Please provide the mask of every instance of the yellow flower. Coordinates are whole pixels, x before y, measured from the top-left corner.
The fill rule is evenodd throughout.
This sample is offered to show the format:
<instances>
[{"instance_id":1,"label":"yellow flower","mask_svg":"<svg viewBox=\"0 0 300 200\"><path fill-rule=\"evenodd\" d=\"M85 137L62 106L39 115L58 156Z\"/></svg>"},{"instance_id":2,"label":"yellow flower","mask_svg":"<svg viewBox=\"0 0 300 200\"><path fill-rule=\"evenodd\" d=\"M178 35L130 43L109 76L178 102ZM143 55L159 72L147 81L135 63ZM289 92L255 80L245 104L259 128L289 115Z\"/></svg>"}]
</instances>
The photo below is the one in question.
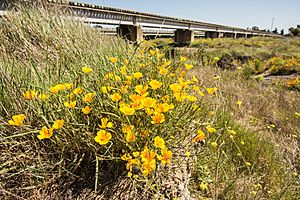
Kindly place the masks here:
<instances>
[{"instance_id":1,"label":"yellow flower","mask_svg":"<svg viewBox=\"0 0 300 200\"><path fill-rule=\"evenodd\" d=\"M146 93L148 89L148 85L145 85L143 88L143 85L137 85L135 88L135 90L138 94L143 95L147 96L145 95L148 93Z\"/></svg>"},{"instance_id":2,"label":"yellow flower","mask_svg":"<svg viewBox=\"0 0 300 200\"><path fill-rule=\"evenodd\" d=\"M145 146L144 149L140 154L140 156L142 160L142 162L150 161L154 159L156 155L156 152L153 150L152 149L149 153L149 150L147 146Z\"/></svg>"},{"instance_id":3,"label":"yellow flower","mask_svg":"<svg viewBox=\"0 0 300 200\"><path fill-rule=\"evenodd\" d=\"M133 165L138 165L139 166L140 165L140 161L137 159L131 159L127 160L128 163L126 165L126 169L130 171L131 173Z\"/></svg>"},{"instance_id":4,"label":"yellow flower","mask_svg":"<svg viewBox=\"0 0 300 200\"><path fill-rule=\"evenodd\" d=\"M190 157L191 153L188 151L186 151L185 154L187 157Z\"/></svg>"},{"instance_id":5,"label":"yellow flower","mask_svg":"<svg viewBox=\"0 0 300 200\"><path fill-rule=\"evenodd\" d=\"M194 67L193 66L192 64L185 64L186 71L187 70L189 70Z\"/></svg>"},{"instance_id":6,"label":"yellow flower","mask_svg":"<svg viewBox=\"0 0 300 200\"><path fill-rule=\"evenodd\" d=\"M121 73L122 75L126 75L126 70L127 70L126 66L123 66L119 69L121 69Z\"/></svg>"},{"instance_id":7,"label":"yellow flower","mask_svg":"<svg viewBox=\"0 0 300 200\"><path fill-rule=\"evenodd\" d=\"M155 56L157 52L157 49L153 50L152 49L149 51L152 56Z\"/></svg>"},{"instance_id":8,"label":"yellow flower","mask_svg":"<svg viewBox=\"0 0 300 200\"><path fill-rule=\"evenodd\" d=\"M75 88L73 91L73 94L77 95L82 93L83 92L82 88L78 87L79 88Z\"/></svg>"},{"instance_id":9,"label":"yellow flower","mask_svg":"<svg viewBox=\"0 0 300 200\"><path fill-rule=\"evenodd\" d=\"M64 105L69 108L72 109L74 109L76 105L76 101L72 101L68 102L65 102Z\"/></svg>"},{"instance_id":10,"label":"yellow flower","mask_svg":"<svg viewBox=\"0 0 300 200\"><path fill-rule=\"evenodd\" d=\"M215 148L219 145L215 142L211 142L211 146L214 148Z\"/></svg>"},{"instance_id":11,"label":"yellow flower","mask_svg":"<svg viewBox=\"0 0 300 200\"><path fill-rule=\"evenodd\" d=\"M52 125L53 130L54 129L61 129L63 127L64 121L65 120L57 120L53 122L55 123Z\"/></svg>"},{"instance_id":12,"label":"yellow flower","mask_svg":"<svg viewBox=\"0 0 300 200\"><path fill-rule=\"evenodd\" d=\"M88 74L93 71L93 69L89 67L82 67L82 71L84 74Z\"/></svg>"},{"instance_id":13,"label":"yellow flower","mask_svg":"<svg viewBox=\"0 0 300 200\"><path fill-rule=\"evenodd\" d=\"M139 79L143 77L143 74L139 72L137 72L133 74L133 77L137 79Z\"/></svg>"},{"instance_id":14,"label":"yellow flower","mask_svg":"<svg viewBox=\"0 0 300 200\"><path fill-rule=\"evenodd\" d=\"M296 112L295 111L295 116L299 118L300 118L300 113Z\"/></svg>"},{"instance_id":15,"label":"yellow flower","mask_svg":"<svg viewBox=\"0 0 300 200\"><path fill-rule=\"evenodd\" d=\"M180 56L180 62L185 62L186 61L186 57Z\"/></svg>"},{"instance_id":16,"label":"yellow flower","mask_svg":"<svg viewBox=\"0 0 300 200\"><path fill-rule=\"evenodd\" d=\"M124 58L123 60L124 64L128 65L129 61L128 59Z\"/></svg>"},{"instance_id":17,"label":"yellow flower","mask_svg":"<svg viewBox=\"0 0 300 200\"><path fill-rule=\"evenodd\" d=\"M141 152L133 152L132 154L135 158L139 157L140 153Z\"/></svg>"},{"instance_id":18,"label":"yellow flower","mask_svg":"<svg viewBox=\"0 0 300 200\"><path fill-rule=\"evenodd\" d=\"M162 86L162 83L156 80L152 80L152 82L151 80L149 84L153 90L155 90Z\"/></svg>"},{"instance_id":19,"label":"yellow flower","mask_svg":"<svg viewBox=\"0 0 300 200\"><path fill-rule=\"evenodd\" d=\"M66 89L66 86L63 84L57 84L57 85L50 87L50 92L54 94L57 94L58 92Z\"/></svg>"},{"instance_id":20,"label":"yellow flower","mask_svg":"<svg viewBox=\"0 0 300 200\"><path fill-rule=\"evenodd\" d=\"M202 191L207 190L208 190L208 186L207 188L208 183L201 182L200 187L200 188Z\"/></svg>"},{"instance_id":21,"label":"yellow flower","mask_svg":"<svg viewBox=\"0 0 300 200\"><path fill-rule=\"evenodd\" d=\"M49 90L50 90L51 93L56 94L60 91L54 86L51 86Z\"/></svg>"},{"instance_id":22,"label":"yellow flower","mask_svg":"<svg viewBox=\"0 0 300 200\"><path fill-rule=\"evenodd\" d=\"M231 135L236 135L237 133L233 130L228 129L228 133Z\"/></svg>"},{"instance_id":23,"label":"yellow flower","mask_svg":"<svg viewBox=\"0 0 300 200\"><path fill-rule=\"evenodd\" d=\"M163 65L165 67L169 66L171 63L171 59L170 61L164 60Z\"/></svg>"},{"instance_id":24,"label":"yellow flower","mask_svg":"<svg viewBox=\"0 0 300 200\"><path fill-rule=\"evenodd\" d=\"M204 96L205 96L203 92L199 90L198 92L199 96L203 97Z\"/></svg>"},{"instance_id":25,"label":"yellow flower","mask_svg":"<svg viewBox=\"0 0 300 200\"><path fill-rule=\"evenodd\" d=\"M118 58L116 57L110 57L109 60L114 64L116 64L118 60Z\"/></svg>"},{"instance_id":26,"label":"yellow flower","mask_svg":"<svg viewBox=\"0 0 300 200\"><path fill-rule=\"evenodd\" d=\"M146 108L145 110L146 114L150 116L151 115L155 112L155 110L151 108Z\"/></svg>"},{"instance_id":27,"label":"yellow flower","mask_svg":"<svg viewBox=\"0 0 300 200\"><path fill-rule=\"evenodd\" d=\"M164 122L165 120L165 116L163 114L157 113L152 116L152 120L151 123L154 124L159 124Z\"/></svg>"},{"instance_id":28,"label":"yellow flower","mask_svg":"<svg viewBox=\"0 0 300 200\"><path fill-rule=\"evenodd\" d=\"M88 103L86 102L91 103L92 102L94 97L95 97L96 93L94 91L93 93L89 93L85 94L86 95L82 98L83 102Z\"/></svg>"},{"instance_id":29,"label":"yellow flower","mask_svg":"<svg viewBox=\"0 0 300 200\"><path fill-rule=\"evenodd\" d=\"M244 163L248 166L251 166L251 163L249 162Z\"/></svg>"},{"instance_id":30,"label":"yellow flower","mask_svg":"<svg viewBox=\"0 0 300 200\"><path fill-rule=\"evenodd\" d=\"M73 100L75 96L73 93L70 93L68 96L70 100Z\"/></svg>"},{"instance_id":31,"label":"yellow flower","mask_svg":"<svg viewBox=\"0 0 300 200\"><path fill-rule=\"evenodd\" d=\"M136 102L140 103L142 99L142 96L141 96L137 94L133 94L128 97L134 102Z\"/></svg>"},{"instance_id":32,"label":"yellow flower","mask_svg":"<svg viewBox=\"0 0 300 200\"><path fill-rule=\"evenodd\" d=\"M115 93L110 96L113 101L116 102L117 102L122 99L122 97L119 93Z\"/></svg>"},{"instance_id":33,"label":"yellow flower","mask_svg":"<svg viewBox=\"0 0 300 200\"><path fill-rule=\"evenodd\" d=\"M74 84L72 83L64 83L65 88L68 90L74 87Z\"/></svg>"},{"instance_id":34,"label":"yellow flower","mask_svg":"<svg viewBox=\"0 0 300 200\"><path fill-rule=\"evenodd\" d=\"M172 156L172 152L170 150L164 149L163 149L161 153L162 153L162 156L158 155L157 157L158 161L159 159L163 165L171 164L170 163L170 161Z\"/></svg>"},{"instance_id":35,"label":"yellow flower","mask_svg":"<svg viewBox=\"0 0 300 200\"><path fill-rule=\"evenodd\" d=\"M129 115L133 115L135 113L135 109L130 107L131 106L129 106L125 104L125 105L120 106L120 111L124 114L128 116Z\"/></svg>"},{"instance_id":36,"label":"yellow flower","mask_svg":"<svg viewBox=\"0 0 300 200\"><path fill-rule=\"evenodd\" d=\"M195 96L189 95L188 94L187 99L192 102L193 102L197 100L197 98Z\"/></svg>"},{"instance_id":37,"label":"yellow flower","mask_svg":"<svg viewBox=\"0 0 300 200\"><path fill-rule=\"evenodd\" d=\"M165 149L165 141L163 140L164 139L158 136L157 135L154 139L154 146L161 149Z\"/></svg>"},{"instance_id":38,"label":"yellow flower","mask_svg":"<svg viewBox=\"0 0 300 200\"><path fill-rule=\"evenodd\" d=\"M145 97L147 98L143 98L141 101L141 105L142 104L144 108L154 107L156 103L156 100L150 97Z\"/></svg>"},{"instance_id":39,"label":"yellow flower","mask_svg":"<svg viewBox=\"0 0 300 200\"><path fill-rule=\"evenodd\" d=\"M108 122L108 118L101 118L101 125L99 125L101 129L102 128L103 129L108 128L112 128L113 124L112 122Z\"/></svg>"},{"instance_id":40,"label":"yellow flower","mask_svg":"<svg viewBox=\"0 0 300 200\"><path fill-rule=\"evenodd\" d=\"M180 71L180 75L181 77L185 77L186 75L186 71Z\"/></svg>"},{"instance_id":41,"label":"yellow flower","mask_svg":"<svg viewBox=\"0 0 300 200\"><path fill-rule=\"evenodd\" d=\"M204 140L206 137L205 133L200 130L196 131L198 132L198 134L194 139L193 137L192 142L195 142Z\"/></svg>"},{"instance_id":42,"label":"yellow flower","mask_svg":"<svg viewBox=\"0 0 300 200\"><path fill-rule=\"evenodd\" d=\"M128 88L127 84L126 86L122 86L120 87L120 91L122 94L126 94L128 89Z\"/></svg>"},{"instance_id":43,"label":"yellow flower","mask_svg":"<svg viewBox=\"0 0 300 200\"><path fill-rule=\"evenodd\" d=\"M8 121L8 123L11 125L16 126L20 126L22 125L24 120L26 117L24 114L20 114L19 115L15 115L11 118L13 119Z\"/></svg>"},{"instance_id":44,"label":"yellow flower","mask_svg":"<svg viewBox=\"0 0 300 200\"><path fill-rule=\"evenodd\" d=\"M128 133L133 131L134 127L133 125L126 125L122 126L122 132L124 133Z\"/></svg>"},{"instance_id":45,"label":"yellow flower","mask_svg":"<svg viewBox=\"0 0 300 200\"><path fill-rule=\"evenodd\" d=\"M217 88L215 87L213 88L206 88L208 94L210 95L214 94L217 90Z\"/></svg>"},{"instance_id":46,"label":"yellow flower","mask_svg":"<svg viewBox=\"0 0 300 200\"><path fill-rule=\"evenodd\" d=\"M156 168L156 161L157 160L153 159L152 160L144 162L142 166L143 166L143 170L142 172L144 176L148 176L150 172L155 170Z\"/></svg>"},{"instance_id":47,"label":"yellow flower","mask_svg":"<svg viewBox=\"0 0 300 200\"><path fill-rule=\"evenodd\" d=\"M128 153L125 154L121 156L121 160L127 161L132 159L131 155Z\"/></svg>"},{"instance_id":48,"label":"yellow flower","mask_svg":"<svg viewBox=\"0 0 300 200\"><path fill-rule=\"evenodd\" d=\"M159 69L159 73L164 76L166 76L168 72L169 71L165 68L163 67Z\"/></svg>"},{"instance_id":49,"label":"yellow flower","mask_svg":"<svg viewBox=\"0 0 300 200\"><path fill-rule=\"evenodd\" d=\"M24 94L23 92L23 97L24 95L25 99L29 100L33 100L36 96L37 95L36 91L32 90L30 90L26 91Z\"/></svg>"},{"instance_id":50,"label":"yellow flower","mask_svg":"<svg viewBox=\"0 0 300 200\"><path fill-rule=\"evenodd\" d=\"M217 132L217 130L209 125L207 125L206 128L209 133L213 133Z\"/></svg>"},{"instance_id":51,"label":"yellow flower","mask_svg":"<svg viewBox=\"0 0 300 200\"><path fill-rule=\"evenodd\" d=\"M195 91L199 91L200 90L199 86L194 85L193 88Z\"/></svg>"},{"instance_id":52,"label":"yellow flower","mask_svg":"<svg viewBox=\"0 0 300 200\"><path fill-rule=\"evenodd\" d=\"M239 100L235 103L239 106L242 104L242 101Z\"/></svg>"},{"instance_id":53,"label":"yellow flower","mask_svg":"<svg viewBox=\"0 0 300 200\"><path fill-rule=\"evenodd\" d=\"M116 75L114 75L114 80L118 82L120 82L122 80L120 76Z\"/></svg>"},{"instance_id":54,"label":"yellow flower","mask_svg":"<svg viewBox=\"0 0 300 200\"><path fill-rule=\"evenodd\" d=\"M183 78L179 78L180 86L182 86L182 88L186 88L190 85L189 84L193 83L189 80L186 81L185 82Z\"/></svg>"},{"instance_id":55,"label":"yellow flower","mask_svg":"<svg viewBox=\"0 0 300 200\"><path fill-rule=\"evenodd\" d=\"M192 81L196 83L200 81L193 75L192 77Z\"/></svg>"},{"instance_id":56,"label":"yellow flower","mask_svg":"<svg viewBox=\"0 0 300 200\"><path fill-rule=\"evenodd\" d=\"M92 110L91 107L87 106L86 105L83 109L82 107L82 112L86 115L88 115L91 111Z\"/></svg>"},{"instance_id":57,"label":"yellow flower","mask_svg":"<svg viewBox=\"0 0 300 200\"><path fill-rule=\"evenodd\" d=\"M106 144L111 140L112 136L112 135L104 130L101 130L97 132L97 136L94 138L96 142L100 144L100 145L104 145Z\"/></svg>"},{"instance_id":58,"label":"yellow flower","mask_svg":"<svg viewBox=\"0 0 300 200\"><path fill-rule=\"evenodd\" d=\"M49 138L51 137L53 133L53 129L51 128L48 129L46 126L44 126L39 133L41 135L36 136L39 137L37 138L41 140L44 139Z\"/></svg>"},{"instance_id":59,"label":"yellow flower","mask_svg":"<svg viewBox=\"0 0 300 200\"><path fill-rule=\"evenodd\" d=\"M141 131L141 136L145 138L148 137L149 133L150 133L149 130L145 130Z\"/></svg>"},{"instance_id":60,"label":"yellow flower","mask_svg":"<svg viewBox=\"0 0 300 200\"><path fill-rule=\"evenodd\" d=\"M109 86L102 86L101 89L102 92L106 94L110 92L111 91L111 87Z\"/></svg>"},{"instance_id":61,"label":"yellow flower","mask_svg":"<svg viewBox=\"0 0 300 200\"><path fill-rule=\"evenodd\" d=\"M171 90L175 93L179 93L182 89L182 86L176 83L172 84L169 85L169 86Z\"/></svg>"},{"instance_id":62,"label":"yellow flower","mask_svg":"<svg viewBox=\"0 0 300 200\"><path fill-rule=\"evenodd\" d=\"M140 104L143 97L139 95L135 94L133 94L128 97L133 101L132 104L132 108L139 109L143 108L142 107Z\"/></svg>"},{"instance_id":63,"label":"yellow flower","mask_svg":"<svg viewBox=\"0 0 300 200\"><path fill-rule=\"evenodd\" d=\"M136 140L136 136L134 132L132 131L128 132L126 134L126 141L129 142L135 142Z\"/></svg>"},{"instance_id":64,"label":"yellow flower","mask_svg":"<svg viewBox=\"0 0 300 200\"><path fill-rule=\"evenodd\" d=\"M133 77L131 76L127 76L125 77L128 81L132 81Z\"/></svg>"},{"instance_id":65,"label":"yellow flower","mask_svg":"<svg viewBox=\"0 0 300 200\"><path fill-rule=\"evenodd\" d=\"M132 81L133 80L126 80L125 83L127 86L131 85Z\"/></svg>"},{"instance_id":66,"label":"yellow flower","mask_svg":"<svg viewBox=\"0 0 300 200\"><path fill-rule=\"evenodd\" d=\"M169 75L170 77L174 77L175 75L175 73L170 73Z\"/></svg>"},{"instance_id":67,"label":"yellow flower","mask_svg":"<svg viewBox=\"0 0 300 200\"><path fill-rule=\"evenodd\" d=\"M56 84L58 85L54 86L58 91L61 91L66 89L66 86L63 84Z\"/></svg>"},{"instance_id":68,"label":"yellow flower","mask_svg":"<svg viewBox=\"0 0 300 200\"><path fill-rule=\"evenodd\" d=\"M41 100L44 101L46 101L49 97L49 95L42 93L37 97Z\"/></svg>"},{"instance_id":69,"label":"yellow flower","mask_svg":"<svg viewBox=\"0 0 300 200\"><path fill-rule=\"evenodd\" d=\"M155 111L158 113L167 112L171 109L174 109L174 105L172 104L162 103L164 104L159 104L155 107Z\"/></svg>"},{"instance_id":70,"label":"yellow flower","mask_svg":"<svg viewBox=\"0 0 300 200\"><path fill-rule=\"evenodd\" d=\"M187 93L174 93L174 97L175 97L177 101L181 102L184 101L187 97L188 96Z\"/></svg>"}]
</instances>

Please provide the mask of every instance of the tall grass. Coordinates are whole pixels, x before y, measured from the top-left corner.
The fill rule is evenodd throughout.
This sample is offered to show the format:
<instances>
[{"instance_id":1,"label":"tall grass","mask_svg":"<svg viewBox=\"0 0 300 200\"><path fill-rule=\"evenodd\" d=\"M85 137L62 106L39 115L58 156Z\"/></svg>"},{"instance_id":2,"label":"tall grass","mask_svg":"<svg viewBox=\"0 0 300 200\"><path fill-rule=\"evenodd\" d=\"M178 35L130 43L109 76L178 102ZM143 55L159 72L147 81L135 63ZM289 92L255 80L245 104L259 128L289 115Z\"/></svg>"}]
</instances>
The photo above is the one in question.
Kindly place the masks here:
<instances>
[{"instance_id":1,"label":"tall grass","mask_svg":"<svg viewBox=\"0 0 300 200\"><path fill-rule=\"evenodd\" d=\"M208 53L206 47L200 48L197 53L191 53L188 60L179 56L170 57L164 47L160 50L149 42L145 42L138 46L132 46L119 37L108 37L80 23L62 18L63 13L59 8L23 8L18 12L7 16L0 25L0 197L6 199L118 199L174 199L178 198L245 199L298 199L299 195L299 149L297 145L299 141L299 119L294 114L299 108L298 93L284 88L267 85L253 79L245 79L242 71L221 71L215 68L219 52ZM258 47L277 45L282 41L265 39L229 40L224 41L214 40L202 40L213 48L231 44ZM146 99L136 87L141 84L149 84L148 94L150 105L147 109L146 103L132 102L131 94L139 94L141 99ZM66 120L62 127L54 130L50 138L39 140L38 136L44 126L50 129L58 118ZM10 126L9 121L13 116L21 113L27 115L22 126ZM103 144L97 141L96 136L100 128L113 136ZM140 155L147 150L155 152L155 157L149 160ZM157 80L163 84L157 89L153 89L149 82L153 79ZM34 95L23 95L27 92L34 91L47 96L44 100ZM161 156L169 151L173 153L171 158L163 161ZM106 117L114 125L105 127L101 121ZM86 105L92 108L90 114L84 114L82 110ZM157 143L157 136L164 139L165 145ZM75 109L66 104L76 100ZM134 108L134 114L128 114L131 110L126 107ZM163 112L158 108L158 104L163 104ZM125 125L134 125L133 131ZM87 98L89 92L92 97Z\"/></svg>"}]
</instances>

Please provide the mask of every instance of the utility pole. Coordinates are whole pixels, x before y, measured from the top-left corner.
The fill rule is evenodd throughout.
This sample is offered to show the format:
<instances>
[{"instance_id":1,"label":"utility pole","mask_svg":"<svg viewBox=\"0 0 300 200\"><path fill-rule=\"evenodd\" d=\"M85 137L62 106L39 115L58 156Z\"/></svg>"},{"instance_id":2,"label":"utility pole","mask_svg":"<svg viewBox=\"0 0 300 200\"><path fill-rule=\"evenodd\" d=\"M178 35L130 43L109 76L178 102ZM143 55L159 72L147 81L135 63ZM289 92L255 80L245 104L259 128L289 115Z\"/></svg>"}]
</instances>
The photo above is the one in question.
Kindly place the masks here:
<instances>
[{"instance_id":1,"label":"utility pole","mask_svg":"<svg viewBox=\"0 0 300 200\"><path fill-rule=\"evenodd\" d=\"M275 18L273 16L271 26L271 33L273 31L273 27Z\"/></svg>"}]
</instances>

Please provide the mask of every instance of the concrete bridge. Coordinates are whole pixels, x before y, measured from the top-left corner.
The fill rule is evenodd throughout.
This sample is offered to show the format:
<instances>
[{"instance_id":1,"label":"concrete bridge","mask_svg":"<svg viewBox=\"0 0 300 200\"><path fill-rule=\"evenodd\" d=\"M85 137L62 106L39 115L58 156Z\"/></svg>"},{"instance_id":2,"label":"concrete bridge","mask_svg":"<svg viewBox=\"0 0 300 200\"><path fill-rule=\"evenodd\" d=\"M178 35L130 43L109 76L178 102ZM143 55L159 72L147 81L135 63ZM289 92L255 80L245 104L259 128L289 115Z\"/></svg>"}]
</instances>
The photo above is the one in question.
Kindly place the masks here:
<instances>
[{"instance_id":1,"label":"concrete bridge","mask_svg":"<svg viewBox=\"0 0 300 200\"><path fill-rule=\"evenodd\" d=\"M68 9L70 14L76 19L86 23L99 24L117 25L117 33L131 41L138 42L143 41L143 28L153 28L162 30L165 29L173 29L175 42L179 44L185 44L190 43L194 40L195 32L205 32L205 38L221 38L225 37L238 38L244 37L245 38L256 36L281 37L283 36L277 34L234 27L210 23L196 21L178 18L164 16L140 12L94 5L74 2L63 0L46 0L47 4L52 5L59 5ZM7 11L10 7L9 3L0 3L0 15L5 15Z\"/></svg>"}]
</instances>

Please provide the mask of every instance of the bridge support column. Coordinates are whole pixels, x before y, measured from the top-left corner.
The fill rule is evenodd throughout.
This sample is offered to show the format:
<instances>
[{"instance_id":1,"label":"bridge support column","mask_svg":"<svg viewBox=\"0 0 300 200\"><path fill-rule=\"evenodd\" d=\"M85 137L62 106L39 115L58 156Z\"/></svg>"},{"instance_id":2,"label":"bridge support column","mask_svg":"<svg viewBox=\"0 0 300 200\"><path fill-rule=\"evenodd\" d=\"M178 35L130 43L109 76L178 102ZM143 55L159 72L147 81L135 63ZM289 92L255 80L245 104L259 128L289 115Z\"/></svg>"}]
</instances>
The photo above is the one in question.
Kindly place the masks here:
<instances>
[{"instance_id":1,"label":"bridge support column","mask_svg":"<svg viewBox=\"0 0 300 200\"><path fill-rule=\"evenodd\" d=\"M130 41L134 42L139 43L143 40L143 32L141 27L140 26L130 25L119 25L121 26L117 27L117 34L121 36L122 37L124 37Z\"/></svg>"},{"instance_id":2,"label":"bridge support column","mask_svg":"<svg viewBox=\"0 0 300 200\"><path fill-rule=\"evenodd\" d=\"M175 32L175 42L180 45L190 44L190 43L194 41L194 32L192 30L182 29L177 29Z\"/></svg>"},{"instance_id":3,"label":"bridge support column","mask_svg":"<svg viewBox=\"0 0 300 200\"><path fill-rule=\"evenodd\" d=\"M221 36L220 32L208 31L206 31L205 34L205 38L213 38L211 39L216 38L220 38Z\"/></svg>"}]
</instances>

